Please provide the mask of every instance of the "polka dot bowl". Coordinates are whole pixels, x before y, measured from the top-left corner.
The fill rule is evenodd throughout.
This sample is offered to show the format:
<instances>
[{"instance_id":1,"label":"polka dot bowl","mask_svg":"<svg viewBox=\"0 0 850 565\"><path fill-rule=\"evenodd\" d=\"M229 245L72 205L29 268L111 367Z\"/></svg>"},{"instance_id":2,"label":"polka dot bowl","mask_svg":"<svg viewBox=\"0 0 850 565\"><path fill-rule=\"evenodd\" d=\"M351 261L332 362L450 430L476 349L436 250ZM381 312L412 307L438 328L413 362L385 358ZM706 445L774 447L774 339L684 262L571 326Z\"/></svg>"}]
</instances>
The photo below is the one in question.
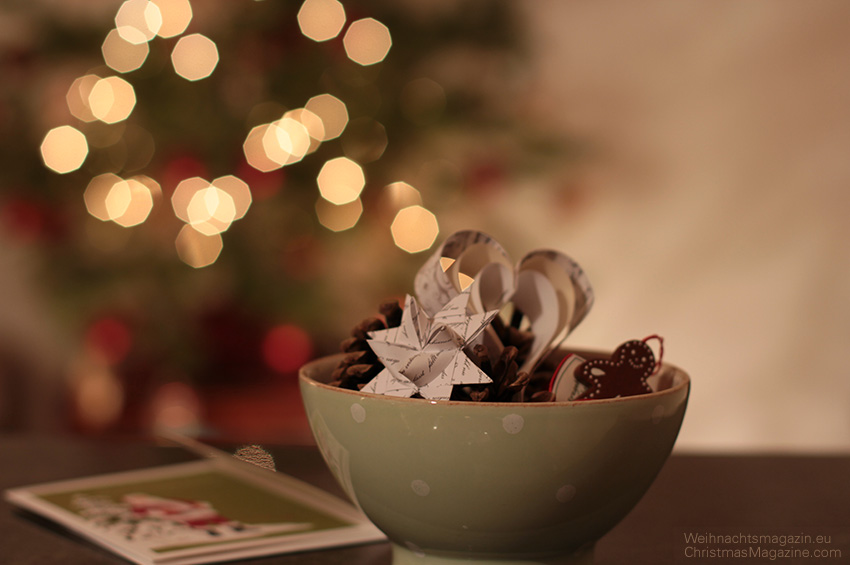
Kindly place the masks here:
<instances>
[{"instance_id":1,"label":"polka dot bowl","mask_svg":"<svg viewBox=\"0 0 850 565\"><path fill-rule=\"evenodd\" d=\"M301 393L311 427L322 455L343 489L393 544L394 565L474 563L531 564L592 563L594 544L635 506L655 478L672 449L684 417L690 386L688 374L667 363L651 381L655 393L614 399L547 403L475 403L389 397L341 389L326 385L341 356L333 356L312 361L300 370Z\"/></svg>"}]
</instances>

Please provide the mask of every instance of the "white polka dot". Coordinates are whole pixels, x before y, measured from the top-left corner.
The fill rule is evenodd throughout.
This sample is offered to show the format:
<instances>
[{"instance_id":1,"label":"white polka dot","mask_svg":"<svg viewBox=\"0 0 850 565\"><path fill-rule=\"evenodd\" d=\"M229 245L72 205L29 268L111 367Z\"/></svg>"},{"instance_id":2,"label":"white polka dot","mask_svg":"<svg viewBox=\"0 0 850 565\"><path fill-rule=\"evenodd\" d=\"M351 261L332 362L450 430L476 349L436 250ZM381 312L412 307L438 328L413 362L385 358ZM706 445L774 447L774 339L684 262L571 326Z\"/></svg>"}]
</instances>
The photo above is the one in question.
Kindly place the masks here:
<instances>
[{"instance_id":1,"label":"white polka dot","mask_svg":"<svg viewBox=\"0 0 850 565\"><path fill-rule=\"evenodd\" d=\"M506 432L510 434L515 434L519 433L522 429L524 425L524 420L521 415L515 414L509 414L502 419L502 425Z\"/></svg>"},{"instance_id":2,"label":"white polka dot","mask_svg":"<svg viewBox=\"0 0 850 565\"><path fill-rule=\"evenodd\" d=\"M364 422L366 418L366 410L362 405L358 404L352 404L350 408L351 415L355 422L360 423Z\"/></svg>"},{"instance_id":3,"label":"white polka dot","mask_svg":"<svg viewBox=\"0 0 850 565\"><path fill-rule=\"evenodd\" d=\"M565 503L570 501L575 496L576 490L574 486L568 484L560 487L557 491L555 496L558 502Z\"/></svg>"},{"instance_id":4,"label":"white polka dot","mask_svg":"<svg viewBox=\"0 0 850 565\"><path fill-rule=\"evenodd\" d=\"M430 491L430 487L425 481L418 479L411 481L411 487L415 494L424 497L429 495Z\"/></svg>"},{"instance_id":5,"label":"white polka dot","mask_svg":"<svg viewBox=\"0 0 850 565\"><path fill-rule=\"evenodd\" d=\"M664 407L661 405L657 405L654 409L651 416L651 420L653 424L659 424L664 416Z\"/></svg>"}]
</instances>

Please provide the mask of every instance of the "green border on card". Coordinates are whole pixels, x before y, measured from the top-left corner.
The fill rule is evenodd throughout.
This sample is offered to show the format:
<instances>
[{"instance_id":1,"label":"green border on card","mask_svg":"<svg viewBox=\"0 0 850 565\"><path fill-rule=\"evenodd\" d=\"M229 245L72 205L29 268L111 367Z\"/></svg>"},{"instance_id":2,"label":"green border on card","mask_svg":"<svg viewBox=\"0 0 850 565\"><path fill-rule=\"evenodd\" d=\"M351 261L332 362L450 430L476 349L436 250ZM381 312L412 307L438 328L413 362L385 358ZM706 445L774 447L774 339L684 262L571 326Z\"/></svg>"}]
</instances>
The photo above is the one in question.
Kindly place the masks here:
<instances>
[{"instance_id":1,"label":"green border on card","mask_svg":"<svg viewBox=\"0 0 850 565\"><path fill-rule=\"evenodd\" d=\"M296 535L350 526L354 524L291 499L282 493L266 489L238 477L215 470L207 470L196 473L179 476L114 484L106 486L36 495L41 499L80 516L79 510L73 503L73 497L81 495L106 497L119 502L124 495L135 493L143 493L158 497L209 502L222 515L229 519L247 524L296 523L311 523L308 528L285 532L260 534L255 537L241 538L237 541ZM234 540L212 540L193 544L161 547L151 550L159 553L229 543Z\"/></svg>"}]
</instances>

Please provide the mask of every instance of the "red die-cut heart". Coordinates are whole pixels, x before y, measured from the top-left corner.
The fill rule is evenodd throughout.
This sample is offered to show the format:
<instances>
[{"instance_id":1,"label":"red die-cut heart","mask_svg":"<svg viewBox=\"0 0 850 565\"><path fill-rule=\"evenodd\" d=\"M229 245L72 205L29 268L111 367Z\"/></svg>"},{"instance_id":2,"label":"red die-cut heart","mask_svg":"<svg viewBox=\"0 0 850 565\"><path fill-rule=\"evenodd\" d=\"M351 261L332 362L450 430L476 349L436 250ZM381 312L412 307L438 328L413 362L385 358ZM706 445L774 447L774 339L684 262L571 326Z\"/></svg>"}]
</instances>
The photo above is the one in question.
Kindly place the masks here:
<instances>
[{"instance_id":1,"label":"red die-cut heart","mask_svg":"<svg viewBox=\"0 0 850 565\"><path fill-rule=\"evenodd\" d=\"M587 361L578 367L575 374L576 380L588 387L575 400L583 400L613 398L654 392L645 380L655 371L657 365L653 351L645 341L633 340L620 345L614 352L611 359L596 359Z\"/></svg>"}]
</instances>

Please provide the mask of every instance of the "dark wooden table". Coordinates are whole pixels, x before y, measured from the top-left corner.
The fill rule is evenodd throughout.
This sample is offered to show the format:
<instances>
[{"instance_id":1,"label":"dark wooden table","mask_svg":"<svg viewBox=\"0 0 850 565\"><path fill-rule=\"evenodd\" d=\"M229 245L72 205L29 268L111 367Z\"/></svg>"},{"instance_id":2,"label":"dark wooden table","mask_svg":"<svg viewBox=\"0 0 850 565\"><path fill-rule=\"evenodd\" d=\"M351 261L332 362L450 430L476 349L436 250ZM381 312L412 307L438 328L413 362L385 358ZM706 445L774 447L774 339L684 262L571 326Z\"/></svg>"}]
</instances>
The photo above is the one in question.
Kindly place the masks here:
<instances>
[{"instance_id":1,"label":"dark wooden table","mask_svg":"<svg viewBox=\"0 0 850 565\"><path fill-rule=\"evenodd\" d=\"M730 563L850 563L850 456L715 456L673 455L645 497L627 518L598 543L595 561L600 564ZM0 489L43 482L180 462L196 458L181 449L144 442L88 440L75 437L0 436ZM0 564L60 564L113 565L127 562L31 514L20 512L4 501L0 503ZM390 565L392 553L387 542L355 547L277 556L250 560L252 565ZM275 457L278 469L342 496L314 447L268 447ZM726 558L732 551L747 552L746 557ZM696 535L706 536L702 541L686 539ZM760 551L761 558L751 552Z\"/></svg>"}]
</instances>

